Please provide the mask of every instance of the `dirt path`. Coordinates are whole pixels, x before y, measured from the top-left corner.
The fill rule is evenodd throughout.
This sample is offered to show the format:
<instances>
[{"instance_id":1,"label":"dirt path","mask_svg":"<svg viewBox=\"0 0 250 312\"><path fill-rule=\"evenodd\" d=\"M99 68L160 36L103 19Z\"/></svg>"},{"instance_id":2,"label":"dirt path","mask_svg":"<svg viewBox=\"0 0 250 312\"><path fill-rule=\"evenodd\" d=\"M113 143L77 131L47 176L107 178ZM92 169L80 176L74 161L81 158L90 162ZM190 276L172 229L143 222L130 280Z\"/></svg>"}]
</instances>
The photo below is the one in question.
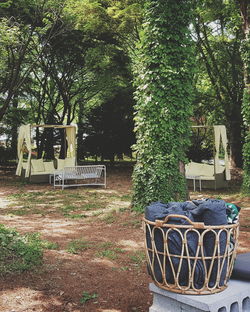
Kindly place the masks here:
<instances>
[{"instance_id":1,"label":"dirt path","mask_svg":"<svg viewBox=\"0 0 250 312\"><path fill-rule=\"evenodd\" d=\"M29 312L33 311L42 312L75 312L84 311L89 312L93 311L104 312L147 311L152 299L148 289L149 280L145 268L143 255L143 236L140 221L140 216L132 215L128 208L129 202L126 197L130 191L131 185L129 172L121 172L118 178L115 171L109 177L107 189L90 190L88 194L96 196L98 192L111 197L112 201L92 211L86 211L85 214L94 212L96 216L77 219L65 217L57 208L55 198L50 207L36 198L36 203L29 201L34 201L32 194L51 192L51 187L44 185L26 185L19 184L10 176L6 175L5 181L0 185L0 198L1 208L0 222L7 226L16 228L20 233L39 232L43 238L58 245L57 250L46 250L44 256L44 263L42 268L32 272L1 278L0 283L0 312ZM77 240L83 240L90 244L88 248L76 254L72 254L67 250L70 243ZM15 205L15 193L22 199L22 194L31 195L23 198L20 205L24 208L28 205L39 209L39 213L18 214L20 203ZM71 189L66 192L72 202L75 196L86 195L86 189ZM97 296L84 304L80 304L83 292ZM125 210L113 219L109 211L116 215L116 208ZM106 220L98 217L100 210L106 212ZM110 253L102 255L104 249ZM121 199L122 195L126 199Z\"/></svg>"},{"instance_id":2,"label":"dirt path","mask_svg":"<svg viewBox=\"0 0 250 312\"><path fill-rule=\"evenodd\" d=\"M51 250L45 250L43 266L34 271L0 278L0 312L7 312L142 312L146 312L152 303L152 297L148 289L148 285L151 281L147 274L143 246L143 234L141 226L141 216L131 212L129 207L131 188L131 171L114 171L109 173L108 186L107 190L99 189L72 189L62 192L53 190L49 185L34 185L24 184L14 178L12 172L5 172L0 181L0 223L10 227L15 227L20 233L39 232L43 238L54 244L58 247ZM250 251L250 198L238 198L236 194L224 194L219 195L229 201L235 201L243 207L242 216L239 252ZM70 252L69 245L80 241L86 244L85 248L74 253ZM192 193L192 198L210 197L215 194L209 193ZM83 303L83 292L92 298Z\"/></svg>"}]
</instances>

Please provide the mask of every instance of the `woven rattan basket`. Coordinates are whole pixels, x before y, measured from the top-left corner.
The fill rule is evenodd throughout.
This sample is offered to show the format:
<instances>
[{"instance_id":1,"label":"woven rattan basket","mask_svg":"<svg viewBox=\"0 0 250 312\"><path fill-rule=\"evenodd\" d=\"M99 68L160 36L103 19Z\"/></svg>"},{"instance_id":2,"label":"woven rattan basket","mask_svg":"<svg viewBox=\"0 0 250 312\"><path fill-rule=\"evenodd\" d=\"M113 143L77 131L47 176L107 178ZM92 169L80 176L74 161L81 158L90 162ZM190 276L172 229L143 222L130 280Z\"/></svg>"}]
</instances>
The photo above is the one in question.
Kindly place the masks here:
<instances>
[{"instance_id":1,"label":"woven rattan basket","mask_svg":"<svg viewBox=\"0 0 250 312\"><path fill-rule=\"evenodd\" d=\"M200 294L200 295L217 293L223 290L227 287L227 283L231 275L236 254L239 229L239 223L230 225L216 226L207 226L203 223L193 222L185 216L179 215L169 215L163 220L157 220L153 222L143 219L143 224L145 236L145 244L147 259L148 270L154 282L159 287L174 292L186 294ZM173 224L175 220L180 220L180 218L185 219L185 225L181 224Z\"/></svg>"}]
</instances>

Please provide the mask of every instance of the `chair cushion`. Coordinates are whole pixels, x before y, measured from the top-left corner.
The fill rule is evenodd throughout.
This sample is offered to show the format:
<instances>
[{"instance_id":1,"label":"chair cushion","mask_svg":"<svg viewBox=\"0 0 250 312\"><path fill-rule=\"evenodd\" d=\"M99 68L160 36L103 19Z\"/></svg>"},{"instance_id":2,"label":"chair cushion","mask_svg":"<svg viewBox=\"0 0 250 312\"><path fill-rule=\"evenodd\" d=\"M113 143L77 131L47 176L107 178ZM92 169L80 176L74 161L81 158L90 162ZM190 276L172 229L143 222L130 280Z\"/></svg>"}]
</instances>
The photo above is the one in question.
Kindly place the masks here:
<instances>
[{"instance_id":1,"label":"chair cushion","mask_svg":"<svg viewBox=\"0 0 250 312\"><path fill-rule=\"evenodd\" d=\"M57 159L57 170L63 170L65 166L64 162L66 161L63 159Z\"/></svg>"},{"instance_id":2,"label":"chair cushion","mask_svg":"<svg viewBox=\"0 0 250 312\"><path fill-rule=\"evenodd\" d=\"M42 159L32 159L31 162L32 170L35 172L44 172L45 170L44 164Z\"/></svg>"},{"instance_id":3,"label":"chair cushion","mask_svg":"<svg viewBox=\"0 0 250 312\"><path fill-rule=\"evenodd\" d=\"M73 157L69 158L65 158L64 162L64 166L67 167L74 167L75 165L75 158Z\"/></svg>"},{"instance_id":4,"label":"chair cushion","mask_svg":"<svg viewBox=\"0 0 250 312\"><path fill-rule=\"evenodd\" d=\"M232 274L232 278L239 279L249 280L250 282L250 253L243 253L245 254L241 254L237 255L233 270Z\"/></svg>"},{"instance_id":5,"label":"chair cushion","mask_svg":"<svg viewBox=\"0 0 250 312\"><path fill-rule=\"evenodd\" d=\"M66 167L74 167L75 165L75 157L71 157L73 158L57 159L57 170L62 170Z\"/></svg>"},{"instance_id":6,"label":"chair cushion","mask_svg":"<svg viewBox=\"0 0 250 312\"><path fill-rule=\"evenodd\" d=\"M53 173L55 170L53 161L49 161L51 162L44 162L45 171L48 172Z\"/></svg>"},{"instance_id":7,"label":"chair cushion","mask_svg":"<svg viewBox=\"0 0 250 312\"><path fill-rule=\"evenodd\" d=\"M205 164L201 163L191 162L185 166L186 172L186 176L201 176L206 177L210 180L214 179L214 165ZM225 169L225 167L221 166L220 166L217 168L218 172L216 173L222 173Z\"/></svg>"}]
</instances>

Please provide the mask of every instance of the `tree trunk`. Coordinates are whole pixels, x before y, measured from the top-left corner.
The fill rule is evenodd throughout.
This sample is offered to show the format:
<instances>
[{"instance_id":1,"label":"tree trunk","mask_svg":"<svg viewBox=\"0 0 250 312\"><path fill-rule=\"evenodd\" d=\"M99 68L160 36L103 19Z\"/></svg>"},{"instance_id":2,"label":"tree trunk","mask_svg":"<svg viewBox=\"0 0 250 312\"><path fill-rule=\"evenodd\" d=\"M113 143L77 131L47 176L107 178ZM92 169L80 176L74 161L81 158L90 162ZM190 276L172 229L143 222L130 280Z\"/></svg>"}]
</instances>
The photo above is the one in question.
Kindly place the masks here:
<instances>
[{"instance_id":1,"label":"tree trunk","mask_svg":"<svg viewBox=\"0 0 250 312\"><path fill-rule=\"evenodd\" d=\"M78 120L77 127L78 125L77 143L77 162L82 158L83 158L84 153L83 146L83 134L84 136L83 124L84 106L84 105L80 103L79 105Z\"/></svg>"},{"instance_id":2,"label":"tree trunk","mask_svg":"<svg viewBox=\"0 0 250 312\"><path fill-rule=\"evenodd\" d=\"M229 142L231 158L231 166L234 168L242 168L243 166L242 150L243 146L242 135L242 124L243 124L241 112L241 106L239 103L238 105L234 105L234 109L228 121L229 123L228 127L227 127L229 134Z\"/></svg>"},{"instance_id":3,"label":"tree trunk","mask_svg":"<svg viewBox=\"0 0 250 312\"><path fill-rule=\"evenodd\" d=\"M62 159L66 158L67 154L67 147L66 134L66 130L64 129L59 129L60 135L60 142L61 146L60 151L59 158Z\"/></svg>"},{"instance_id":4,"label":"tree trunk","mask_svg":"<svg viewBox=\"0 0 250 312\"><path fill-rule=\"evenodd\" d=\"M229 132L230 142L229 141L230 150L231 166L234 168L242 168L243 164L242 153L242 149L243 143L241 139L242 133L242 129L241 127L242 123L240 124L237 122L233 122L232 125L230 133Z\"/></svg>"},{"instance_id":5,"label":"tree trunk","mask_svg":"<svg viewBox=\"0 0 250 312\"><path fill-rule=\"evenodd\" d=\"M11 126L11 154L13 155L13 159L16 159L17 157L17 149L18 131L18 126L19 120L16 119L18 118L13 118L13 122ZM13 101L13 105L14 111L15 113L18 106L18 99L16 96Z\"/></svg>"},{"instance_id":6,"label":"tree trunk","mask_svg":"<svg viewBox=\"0 0 250 312\"><path fill-rule=\"evenodd\" d=\"M192 114L194 61L193 44L191 39L189 26L191 22L193 11L192 2L188 0L146 0L146 6L144 32L140 54L135 68L135 83L137 87L135 97L137 101L135 119L136 139L135 151L137 156L137 163L134 169L133 178L134 187L133 200L133 209L141 211L150 203L154 201L166 202L187 199L186 184L186 179L180 171L179 162L185 163L187 148L190 143L189 137L191 130L190 118Z\"/></svg>"},{"instance_id":7,"label":"tree trunk","mask_svg":"<svg viewBox=\"0 0 250 312\"><path fill-rule=\"evenodd\" d=\"M54 158L54 143L53 128L45 128L45 153L44 158L46 159L53 160Z\"/></svg>"}]
</instances>

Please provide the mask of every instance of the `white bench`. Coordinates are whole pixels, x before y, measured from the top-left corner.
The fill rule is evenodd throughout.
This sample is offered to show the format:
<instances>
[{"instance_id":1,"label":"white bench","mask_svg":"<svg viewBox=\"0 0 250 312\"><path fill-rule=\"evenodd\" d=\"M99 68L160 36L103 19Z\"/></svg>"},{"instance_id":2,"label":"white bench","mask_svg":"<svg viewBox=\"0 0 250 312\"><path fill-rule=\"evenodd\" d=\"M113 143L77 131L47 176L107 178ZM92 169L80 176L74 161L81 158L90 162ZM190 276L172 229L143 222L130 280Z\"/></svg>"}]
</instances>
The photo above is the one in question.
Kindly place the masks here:
<instances>
[{"instance_id":1,"label":"white bench","mask_svg":"<svg viewBox=\"0 0 250 312\"><path fill-rule=\"evenodd\" d=\"M88 186L92 185L97 186L103 186L106 188L106 165L87 165L85 166L80 166L66 167L60 171L55 171L53 175L54 187L60 187L63 189L67 187L80 186Z\"/></svg>"}]
</instances>

